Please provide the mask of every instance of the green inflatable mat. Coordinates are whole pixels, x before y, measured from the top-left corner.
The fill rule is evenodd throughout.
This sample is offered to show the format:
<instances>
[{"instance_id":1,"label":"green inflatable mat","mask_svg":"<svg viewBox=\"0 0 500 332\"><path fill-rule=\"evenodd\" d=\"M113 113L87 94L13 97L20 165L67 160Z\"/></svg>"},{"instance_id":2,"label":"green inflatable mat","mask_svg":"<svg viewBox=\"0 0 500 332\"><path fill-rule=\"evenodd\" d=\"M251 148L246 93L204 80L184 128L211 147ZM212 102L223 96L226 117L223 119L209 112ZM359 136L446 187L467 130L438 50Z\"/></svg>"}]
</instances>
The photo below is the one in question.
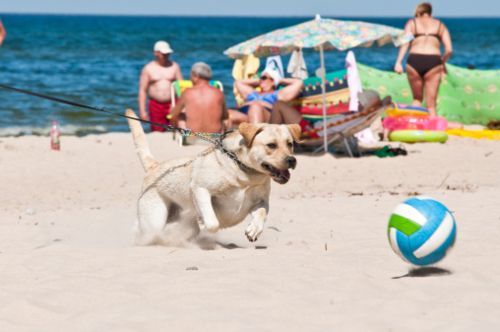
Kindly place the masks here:
<instances>
[{"instance_id":1,"label":"green inflatable mat","mask_svg":"<svg viewBox=\"0 0 500 332\"><path fill-rule=\"evenodd\" d=\"M484 125L493 120L500 120L500 70L471 70L448 64L446 79L441 84L438 96L438 114L445 117L450 121L459 122L465 124L479 124ZM358 69L363 88L377 90L382 96L390 95L395 102L405 104L411 104L412 96L406 75L399 75L393 72L383 71L358 63Z\"/></svg>"}]
</instances>

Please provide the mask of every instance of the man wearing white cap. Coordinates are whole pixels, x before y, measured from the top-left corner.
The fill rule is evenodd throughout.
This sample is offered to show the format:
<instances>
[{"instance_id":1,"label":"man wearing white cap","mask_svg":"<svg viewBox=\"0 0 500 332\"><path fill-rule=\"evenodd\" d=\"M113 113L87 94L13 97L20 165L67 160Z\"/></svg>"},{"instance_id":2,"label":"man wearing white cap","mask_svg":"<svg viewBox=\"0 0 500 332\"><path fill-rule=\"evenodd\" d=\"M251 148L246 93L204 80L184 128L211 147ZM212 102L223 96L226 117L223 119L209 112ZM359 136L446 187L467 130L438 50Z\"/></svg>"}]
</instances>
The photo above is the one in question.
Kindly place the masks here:
<instances>
[{"instance_id":1,"label":"man wearing white cap","mask_svg":"<svg viewBox=\"0 0 500 332\"><path fill-rule=\"evenodd\" d=\"M166 116L170 114L171 98L171 85L173 81L183 79L179 65L168 58L173 51L170 46L166 41L157 41L154 46L154 50L155 60L150 62L142 69L139 86L138 100L140 117L145 120L149 120L156 123L169 124ZM151 125L151 131L165 131L165 128L155 125ZM149 99L148 105L149 117L146 109L146 100Z\"/></svg>"}]
</instances>

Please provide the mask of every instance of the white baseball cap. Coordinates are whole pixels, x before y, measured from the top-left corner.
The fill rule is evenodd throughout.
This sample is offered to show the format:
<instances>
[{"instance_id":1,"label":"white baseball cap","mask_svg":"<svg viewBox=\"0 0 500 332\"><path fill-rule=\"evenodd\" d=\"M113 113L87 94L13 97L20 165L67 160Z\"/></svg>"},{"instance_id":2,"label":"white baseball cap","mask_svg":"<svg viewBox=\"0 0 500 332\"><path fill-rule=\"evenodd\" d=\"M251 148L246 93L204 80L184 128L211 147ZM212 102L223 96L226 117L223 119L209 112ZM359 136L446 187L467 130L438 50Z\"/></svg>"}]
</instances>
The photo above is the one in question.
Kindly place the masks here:
<instances>
[{"instance_id":1,"label":"white baseball cap","mask_svg":"<svg viewBox=\"0 0 500 332\"><path fill-rule=\"evenodd\" d=\"M154 46L154 51L157 51L163 54L168 54L173 53L173 51L170 46L166 41L157 41Z\"/></svg>"}]
</instances>

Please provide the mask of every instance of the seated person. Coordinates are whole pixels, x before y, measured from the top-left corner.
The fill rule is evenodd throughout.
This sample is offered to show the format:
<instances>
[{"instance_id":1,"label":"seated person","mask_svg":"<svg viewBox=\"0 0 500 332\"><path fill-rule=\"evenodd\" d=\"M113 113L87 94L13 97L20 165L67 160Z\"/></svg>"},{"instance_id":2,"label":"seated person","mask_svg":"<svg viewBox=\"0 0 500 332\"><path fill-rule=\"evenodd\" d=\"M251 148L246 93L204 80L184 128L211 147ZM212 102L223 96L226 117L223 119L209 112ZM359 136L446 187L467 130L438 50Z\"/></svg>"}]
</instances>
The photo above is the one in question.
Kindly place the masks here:
<instances>
[{"instance_id":1,"label":"seated person","mask_svg":"<svg viewBox=\"0 0 500 332\"><path fill-rule=\"evenodd\" d=\"M277 101L288 102L296 98L300 93L303 87L303 83L301 79L287 78L282 78L278 71L267 67L262 73L260 79L239 80L235 82L235 87L245 101L245 104L240 108L240 112L247 114L247 121L251 123L269 122L271 116L271 112L273 107ZM275 89L281 84L286 86L278 90ZM260 92L254 90L260 86Z\"/></svg>"},{"instance_id":2,"label":"seated person","mask_svg":"<svg viewBox=\"0 0 500 332\"><path fill-rule=\"evenodd\" d=\"M299 124L303 133L310 132L313 128L309 121L305 120L300 112L291 106L286 103L281 101L277 101L273 107L270 118L268 122L272 124ZM313 137L317 137L316 133Z\"/></svg>"},{"instance_id":3,"label":"seated person","mask_svg":"<svg viewBox=\"0 0 500 332\"><path fill-rule=\"evenodd\" d=\"M203 62L199 62L192 65L190 77L194 87L185 90L182 94L178 102L172 111L172 124L177 127L180 120L185 120L185 127L195 132L206 133L221 133L225 131L224 120L228 119L228 114L223 93L218 89L210 85L209 82L212 76L212 71L209 65Z\"/></svg>"}]
</instances>

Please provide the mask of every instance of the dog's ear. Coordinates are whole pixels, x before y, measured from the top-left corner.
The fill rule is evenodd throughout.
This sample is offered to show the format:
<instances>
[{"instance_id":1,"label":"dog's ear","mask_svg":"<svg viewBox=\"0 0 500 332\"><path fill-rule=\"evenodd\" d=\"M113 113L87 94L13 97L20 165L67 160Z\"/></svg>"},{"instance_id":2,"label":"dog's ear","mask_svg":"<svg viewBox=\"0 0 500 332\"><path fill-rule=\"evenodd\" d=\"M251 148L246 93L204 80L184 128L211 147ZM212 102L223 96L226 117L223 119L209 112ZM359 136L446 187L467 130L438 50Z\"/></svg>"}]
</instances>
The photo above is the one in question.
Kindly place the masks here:
<instances>
[{"instance_id":1,"label":"dog's ear","mask_svg":"<svg viewBox=\"0 0 500 332\"><path fill-rule=\"evenodd\" d=\"M238 128L239 132L243 137L245 141L247 147L251 147L252 144L255 137L262 129L263 128L244 122L240 124Z\"/></svg>"},{"instance_id":2,"label":"dog's ear","mask_svg":"<svg viewBox=\"0 0 500 332\"><path fill-rule=\"evenodd\" d=\"M302 131L300 125L296 124L289 124L291 125L287 125L287 127L291 134L295 142L300 142L300 139Z\"/></svg>"}]
</instances>

